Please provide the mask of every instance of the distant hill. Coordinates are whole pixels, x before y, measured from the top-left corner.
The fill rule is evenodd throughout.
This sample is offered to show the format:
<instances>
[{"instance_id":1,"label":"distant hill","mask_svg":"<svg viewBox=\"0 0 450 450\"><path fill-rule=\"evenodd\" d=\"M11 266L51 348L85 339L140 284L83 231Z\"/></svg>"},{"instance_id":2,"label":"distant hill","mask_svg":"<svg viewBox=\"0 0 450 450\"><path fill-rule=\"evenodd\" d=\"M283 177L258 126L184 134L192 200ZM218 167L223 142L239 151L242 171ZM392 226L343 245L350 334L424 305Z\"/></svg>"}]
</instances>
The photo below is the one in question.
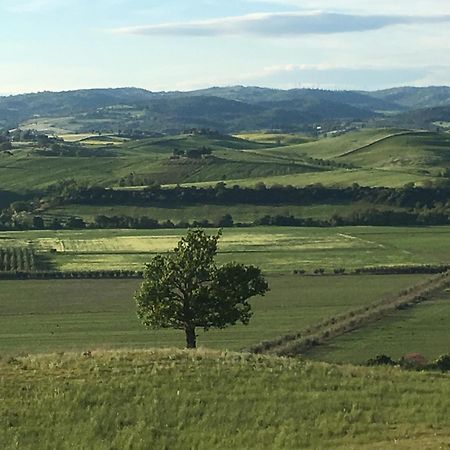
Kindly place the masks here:
<instances>
[{"instance_id":1,"label":"distant hill","mask_svg":"<svg viewBox=\"0 0 450 450\"><path fill-rule=\"evenodd\" d=\"M405 109L419 109L430 108L447 105L450 106L450 87L442 86L434 86L423 88L413 87L403 87L384 90L370 93L371 96L378 99L401 107Z\"/></svg>"},{"instance_id":2,"label":"distant hill","mask_svg":"<svg viewBox=\"0 0 450 450\"><path fill-rule=\"evenodd\" d=\"M19 127L32 128L50 132L70 132L113 131L133 129L171 133L190 128L213 128L223 132L231 133L256 130L311 131L320 126L327 130L338 129L353 124L382 118L384 113L389 112L390 119L393 113L405 113L421 108L431 108L450 106L450 87L412 88L398 88L375 92L337 91L306 89L283 90L254 87L235 86L221 88L217 87L189 92L154 92L135 88L95 89L60 92L47 92L0 97L0 129ZM401 121L410 120L406 114Z\"/></svg>"},{"instance_id":3,"label":"distant hill","mask_svg":"<svg viewBox=\"0 0 450 450\"><path fill-rule=\"evenodd\" d=\"M450 123L450 105L446 106L442 106L415 110L407 112L396 117L396 122L400 125L408 124L416 128L430 128L438 126L438 124L442 122L446 123Z\"/></svg>"}]
</instances>

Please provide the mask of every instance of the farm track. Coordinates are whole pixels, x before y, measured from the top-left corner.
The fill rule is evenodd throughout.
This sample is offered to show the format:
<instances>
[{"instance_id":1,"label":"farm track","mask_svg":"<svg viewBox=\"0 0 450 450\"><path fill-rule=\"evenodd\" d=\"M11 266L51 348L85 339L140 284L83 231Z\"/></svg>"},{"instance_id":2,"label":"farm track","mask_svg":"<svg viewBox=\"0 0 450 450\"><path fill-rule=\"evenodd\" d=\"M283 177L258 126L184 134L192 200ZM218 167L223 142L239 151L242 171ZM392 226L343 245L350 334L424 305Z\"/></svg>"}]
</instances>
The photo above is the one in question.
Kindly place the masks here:
<instances>
[{"instance_id":1,"label":"farm track","mask_svg":"<svg viewBox=\"0 0 450 450\"><path fill-rule=\"evenodd\" d=\"M358 152L366 149L377 144L391 139L396 137L410 135L418 133L416 132L408 131L404 131L402 132L394 133L383 137L357 148L352 149L345 152L341 154L336 156L336 158L340 158L354 154ZM424 132L422 133L426 133L428 132Z\"/></svg>"},{"instance_id":2,"label":"farm track","mask_svg":"<svg viewBox=\"0 0 450 450\"><path fill-rule=\"evenodd\" d=\"M383 299L370 305L350 311L340 316L326 320L301 332L280 337L271 341L266 341L250 348L249 351L254 353L271 354L279 356L298 356L306 353L313 348L327 342L344 334L354 331L383 318L395 311L416 305L430 299L450 286L450 270L419 285L403 291L397 296Z\"/></svg>"}]
</instances>

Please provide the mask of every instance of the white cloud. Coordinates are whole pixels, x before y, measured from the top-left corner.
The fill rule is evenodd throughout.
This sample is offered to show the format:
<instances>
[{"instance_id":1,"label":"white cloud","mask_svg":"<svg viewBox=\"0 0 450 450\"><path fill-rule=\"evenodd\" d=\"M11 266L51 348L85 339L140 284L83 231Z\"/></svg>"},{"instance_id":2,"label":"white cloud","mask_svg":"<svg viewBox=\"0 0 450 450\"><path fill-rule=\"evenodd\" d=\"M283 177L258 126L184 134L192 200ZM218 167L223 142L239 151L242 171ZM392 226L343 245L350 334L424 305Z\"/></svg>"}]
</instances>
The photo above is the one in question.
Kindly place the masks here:
<instances>
[{"instance_id":1,"label":"white cloud","mask_svg":"<svg viewBox=\"0 0 450 450\"><path fill-rule=\"evenodd\" d=\"M114 29L115 32L122 34L161 36L198 36L245 35L266 36L270 37L318 34L329 34L377 30L387 27L397 25L429 24L450 22L450 15L430 16L382 15L360 15L322 12L289 12L287 13L260 13L209 20L178 23L167 23Z\"/></svg>"},{"instance_id":2,"label":"white cloud","mask_svg":"<svg viewBox=\"0 0 450 450\"><path fill-rule=\"evenodd\" d=\"M450 0L379 0L375 1L371 0L279 0L246 0L247 3L262 4L281 5L302 10L306 10L317 9L338 12L368 13L387 14L404 14L406 10L410 14L427 15L439 13L440 14L450 14Z\"/></svg>"}]
</instances>

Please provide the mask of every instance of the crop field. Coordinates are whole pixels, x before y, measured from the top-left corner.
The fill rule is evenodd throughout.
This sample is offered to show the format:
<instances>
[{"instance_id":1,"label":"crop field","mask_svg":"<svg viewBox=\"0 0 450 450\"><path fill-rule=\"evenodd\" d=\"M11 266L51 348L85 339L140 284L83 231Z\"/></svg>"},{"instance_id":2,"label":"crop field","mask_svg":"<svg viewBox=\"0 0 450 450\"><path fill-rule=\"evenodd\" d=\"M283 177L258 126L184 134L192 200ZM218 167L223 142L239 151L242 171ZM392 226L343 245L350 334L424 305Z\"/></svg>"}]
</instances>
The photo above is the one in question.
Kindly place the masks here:
<instances>
[{"instance_id":1,"label":"crop field","mask_svg":"<svg viewBox=\"0 0 450 450\"><path fill-rule=\"evenodd\" d=\"M311 270L322 267L328 270L342 267L348 269L371 266L392 265L448 264L450 251L450 227L394 227L291 228L287 227L225 228L219 247L219 262L238 260L243 263L260 265L265 272L289 272L295 269ZM77 231L44 231L0 232L0 245L4 247L29 246L41 252L57 251L49 255L59 270L142 269L143 265L155 254L173 249L184 230L81 230Z\"/></svg>"},{"instance_id":2,"label":"crop field","mask_svg":"<svg viewBox=\"0 0 450 450\"><path fill-rule=\"evenodd\" d=\"M184 343L183 331L168 330L148 331L138 322L132 297L139 284L139 280L33 280L29 281L0 281L0 346L2 353L15 354L22 352L41 352L126 347L182 347ZM427 277L422 275L388 275L382 277L382 284L379 276L306 277L290 275L280 276L269 276L270 291L265 297L252 299L254 316L248 326L239 325L222 330L211 330L205 333L199 330L199 344L206 347L237 350L292 332L298 331L321 320L374 301L386 295L393 295L405 288L415 284Z\"/></svg>"},{"instance_id":3,"label":"crop field","mask_svg":"<svg viewBox=\"0 0 450 450\"><path fill-rule=\"evenodd\" d=\"M236 135L237 138L263 143L281 145L286 145L301 144L309 142L313 140L308 136L296 133L273 133L261 132L259 133L243 133Z\"/></svg>"},{"instance_id":4,"label":"crop field","mask_svg":"<svg viewBox=\"0 0 450 450\"><path fill-rule=\"evenodd\" d=\"M450 335L449 331L450 311L450 291L448 290L435 299L424 302L412 308L396 312L389 317L375 323L368 325L361 329L334 339L327 345L321 346L309 353L308 357L332 362L349 363L365 363L369 358L373 358L378 355L385 354L397 359L409 353L420 353L430 360L434 359L444 354L448 354L450 350Z\"/></svg>"}]
</instances>

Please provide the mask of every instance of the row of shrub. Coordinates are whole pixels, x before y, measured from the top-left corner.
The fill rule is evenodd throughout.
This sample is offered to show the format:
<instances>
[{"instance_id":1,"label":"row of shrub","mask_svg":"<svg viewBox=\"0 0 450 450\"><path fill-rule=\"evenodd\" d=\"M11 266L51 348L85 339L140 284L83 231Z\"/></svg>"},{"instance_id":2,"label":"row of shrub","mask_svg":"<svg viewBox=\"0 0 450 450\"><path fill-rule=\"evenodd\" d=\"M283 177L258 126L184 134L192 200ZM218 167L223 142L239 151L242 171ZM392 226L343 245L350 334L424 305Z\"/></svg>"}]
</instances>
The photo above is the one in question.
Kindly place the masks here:
<instances>
[{"instance_id":1,"label":"row of shrub","mask_svg":"<svg viewBox=\"0 0 450 450\"><path fill-rule=\"evenodd\" d=\"M53 229L82 229L86 228L99 229L183 229L191 227L213 228L218 227L245 227L258 226L321 227L352 226L401 226L446 225L450 224L450 210L445 209L403 212L393 211L381 211L373 209L344 216L334 215L328 219L305 218L290 216L265 216L248 223L235 222L231 214L226 214L212 221L208 219L199 220L174 222L169 219L161 221L147 216L136 217L123 215L110 216L100 215L96 216L93 221L88 223L80 217L70 216L64 218L39 216L30 214L18 215L11 211L5 210L0 216L0 230Z\"/></svg>"},{"instance_id":2,"label":"row of shrub","mask_svg":"<svg viewBox=\"0 0 450 450\"><path fill-rule=\"evenodd\" d=\"M363 274L372 275L408 274L436 274L443 273L450 269L450 265L406 265L402 266L382 266L358 268L352 270L348 270L345 268L336 268L327 270L323 268L316 268L309 271L302 269L297 269L293 270L293 275L311 275L309 274L318 275L365 275Z\"/></svg>"},{"instance_id":3,"label":"row of shrub","mask_svg":"<svg viewBox=\"0 0 450 450\"><path fill-rule=\"evenodd\" d=\"M433 361L429 362L427 360L424 356L418 353L412 353L404 356L397 361L386 355L379 355L367 361L367 366L398 366L410 370L439 370L443 372L450 372L450 355L448 354L440 356Z\"/></svg>"},{"instance_id":4,"label":"row of shrub","mask_svg":"<svg viewBox=\"0 0 450 450\"><path fill-rule=\"evenodd\" d=\"M31 248L21 247L14 247L10 248L0 248L0 272L12 272L16 271L31 272L35 272L37 269L37 264L35 252Z\"/></svg>"},{"instance_id":5,"label":"row of shrub","mask_svg":"<svg viewBox=\"0 0 450 450\"><path fill-rule=\"evenodd\" d=\"M110 189L99 186L82 186L74 180L63 180L49 187L46 193L46 201L53 205L72 204L105 205L129 205L138 206L215 204L224 205L237 204L270 205L346 204L355 202L364 201L370 204L380 204L413 208L432 208L448 203L450 198L450 185L441 187L426 188L409 185L402 188L370 187L365 187L355 184L350 187L327 187L317 184L304 187L284 186L279 185L268 187L261 183L253 188L244 187L236 185L229 187L223 182L207 187L178 187L169 189L156 185L140 190L120 190Z\"/></svg>"},{"instance_id":6,"label":"row of shrub","mask_svg":"<svg viewBox=\"0 0 450 450\"><path fill-rule=\"evenodd\" d=\"M328 340L362 327L369 323L380 319L398 309L406 308L430 299L435 293L444 289L450 285L450 270L415 286L400 292L397 296L385 298L377 302L352 310L340 315L321 322L308 328L301 332L283 336L274 340L266 341L251 347L249 351L256 353L272 353L281 356L296 356L304 353L316 346L322 344Z\"/></svg>"},{"instance_id":7,"label":"row of shrub","mask_svg":"<svg viewBox=\"0 0 450 450\"><path fill-rule=\"evenodd\" d=\"M102 270L100 271L50 271L34 272L14 271L4 272L0 271L0 279L7 280L51 279L139 279L143 277L143 271L123 270Z\"/></svg>"}]
</instances>

